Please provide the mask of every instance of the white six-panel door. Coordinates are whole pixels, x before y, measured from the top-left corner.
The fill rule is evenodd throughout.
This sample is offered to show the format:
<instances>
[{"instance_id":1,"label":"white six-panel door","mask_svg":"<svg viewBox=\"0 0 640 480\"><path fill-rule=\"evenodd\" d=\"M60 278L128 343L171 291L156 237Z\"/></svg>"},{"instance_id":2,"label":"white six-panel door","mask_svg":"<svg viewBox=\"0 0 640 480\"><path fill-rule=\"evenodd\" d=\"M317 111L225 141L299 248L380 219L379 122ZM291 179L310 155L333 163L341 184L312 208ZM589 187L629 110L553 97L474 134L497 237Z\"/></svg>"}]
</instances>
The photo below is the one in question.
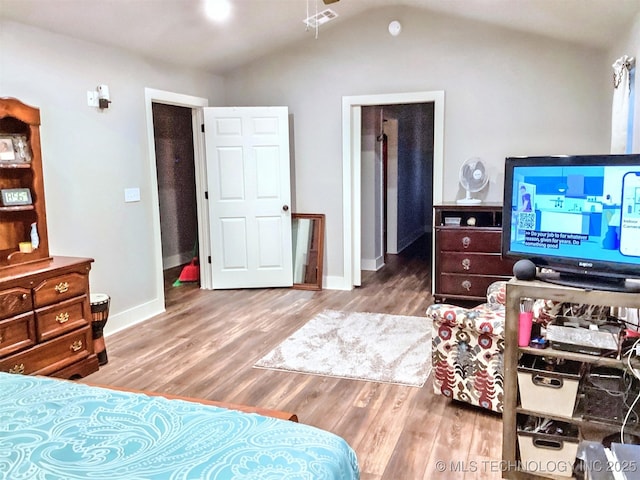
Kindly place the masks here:
<instances>
[{"instance_id":1,"label":"white six-panel door","mask_svg":"<svg viewBox=\"0 0 640 480\"><path fill-rule=\"evenodd\" d=\"M209 193L209 206L213 288L221 289L289 286L293 284L291 223L288 107L226 107L222 108L204 108L205 139Z\"/></svg>"}]
</instances>

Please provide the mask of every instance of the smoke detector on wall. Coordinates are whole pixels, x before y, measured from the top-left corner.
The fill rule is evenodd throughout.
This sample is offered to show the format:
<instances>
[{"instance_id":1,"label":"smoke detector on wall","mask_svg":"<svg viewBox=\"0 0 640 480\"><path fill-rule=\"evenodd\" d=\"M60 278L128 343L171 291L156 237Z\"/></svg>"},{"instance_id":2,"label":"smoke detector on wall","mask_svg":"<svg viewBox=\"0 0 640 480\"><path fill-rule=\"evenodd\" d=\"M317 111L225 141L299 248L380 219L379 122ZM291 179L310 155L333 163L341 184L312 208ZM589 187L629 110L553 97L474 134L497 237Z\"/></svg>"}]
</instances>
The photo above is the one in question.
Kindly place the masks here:
<instances>
[{"instance_id":1,"label":"smoke detector on wall","mask_svg":"<svg viewBox=\"0 0 640 480\"><path fill-rule=\"evenodd\" d=\"M389 32L392 36L397 36L401 33L402 27L399 21L395 20L394 20L389 23L389 24L388 28Z\"/></svg>"}]
</instances>

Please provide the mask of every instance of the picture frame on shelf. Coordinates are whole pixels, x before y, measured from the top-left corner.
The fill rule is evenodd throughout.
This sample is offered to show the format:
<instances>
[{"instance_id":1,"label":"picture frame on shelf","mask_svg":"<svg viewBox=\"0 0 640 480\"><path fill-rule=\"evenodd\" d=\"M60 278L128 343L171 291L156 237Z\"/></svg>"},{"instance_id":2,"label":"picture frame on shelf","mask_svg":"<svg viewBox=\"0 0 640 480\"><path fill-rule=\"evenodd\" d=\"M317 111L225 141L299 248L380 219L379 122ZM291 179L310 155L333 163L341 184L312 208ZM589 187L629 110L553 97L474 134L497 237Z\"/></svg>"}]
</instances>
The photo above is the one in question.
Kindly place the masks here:
<instances>
[{"instance_id":1,"label":"picture frame on shelf","mask_svg":"<svg viewBox=\"0 0 640 480\"><path fill-rule=\"evenodd\" d=\"M0 136L0 162L14 162L16 159L16 154L14 145L13 141L13 137L9 136Z\"/></svg>"},{"instance_id":2,"label":"picture frame on shelf","mask_svg":"<svg viewBox=\"0 0 640 480\"><path fill-rule=\"evenodd\" d=\"M31 150L30 152L27 136L23 135L2 135L0 138L0 162L31 162Z\"/></svg>"}]
</instances>

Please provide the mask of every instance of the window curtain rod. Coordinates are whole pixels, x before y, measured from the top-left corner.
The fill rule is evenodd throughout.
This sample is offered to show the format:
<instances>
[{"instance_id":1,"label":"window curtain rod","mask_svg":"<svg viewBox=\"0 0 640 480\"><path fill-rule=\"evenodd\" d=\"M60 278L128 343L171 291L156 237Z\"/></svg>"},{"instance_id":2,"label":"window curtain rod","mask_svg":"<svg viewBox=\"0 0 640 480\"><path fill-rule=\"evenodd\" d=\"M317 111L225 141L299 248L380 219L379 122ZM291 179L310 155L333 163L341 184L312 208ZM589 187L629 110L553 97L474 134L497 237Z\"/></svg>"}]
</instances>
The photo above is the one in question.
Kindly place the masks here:
<instances>
[{"instance_id":1,"label":"window curtain rod","mask_svg":"<svg viewBox=\"0 0 640 480\"><path fill-rule=\"evenodd\" d=\"M616 60L612 66L614 71L613 74L613 84L614 88L618 88L623 78L628 77L628 72L635 68L635 58L624 55L624 56Z\"/></svg>"}]
</instances>

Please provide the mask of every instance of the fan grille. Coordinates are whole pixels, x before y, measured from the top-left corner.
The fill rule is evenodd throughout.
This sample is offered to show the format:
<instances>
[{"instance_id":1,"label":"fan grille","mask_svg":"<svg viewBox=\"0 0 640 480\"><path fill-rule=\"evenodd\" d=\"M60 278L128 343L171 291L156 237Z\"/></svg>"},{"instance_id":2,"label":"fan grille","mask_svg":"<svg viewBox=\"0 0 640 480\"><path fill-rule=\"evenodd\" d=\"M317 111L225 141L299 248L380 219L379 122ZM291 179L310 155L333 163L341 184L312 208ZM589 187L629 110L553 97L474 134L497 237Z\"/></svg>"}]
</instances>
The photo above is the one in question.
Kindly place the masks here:
<instances>
[{"instance_id":1,"label":"fan grille","mask_svg":"<svg viewBox=\"0 0 640 480\"><path fill-rule=\"evenodd\" d=\"M488 176L483 162L479 159L470 159L463 164L460 171L460 183L465 189L475 193L485 187L488 181Z\"/></svg>"}]
</instances>

